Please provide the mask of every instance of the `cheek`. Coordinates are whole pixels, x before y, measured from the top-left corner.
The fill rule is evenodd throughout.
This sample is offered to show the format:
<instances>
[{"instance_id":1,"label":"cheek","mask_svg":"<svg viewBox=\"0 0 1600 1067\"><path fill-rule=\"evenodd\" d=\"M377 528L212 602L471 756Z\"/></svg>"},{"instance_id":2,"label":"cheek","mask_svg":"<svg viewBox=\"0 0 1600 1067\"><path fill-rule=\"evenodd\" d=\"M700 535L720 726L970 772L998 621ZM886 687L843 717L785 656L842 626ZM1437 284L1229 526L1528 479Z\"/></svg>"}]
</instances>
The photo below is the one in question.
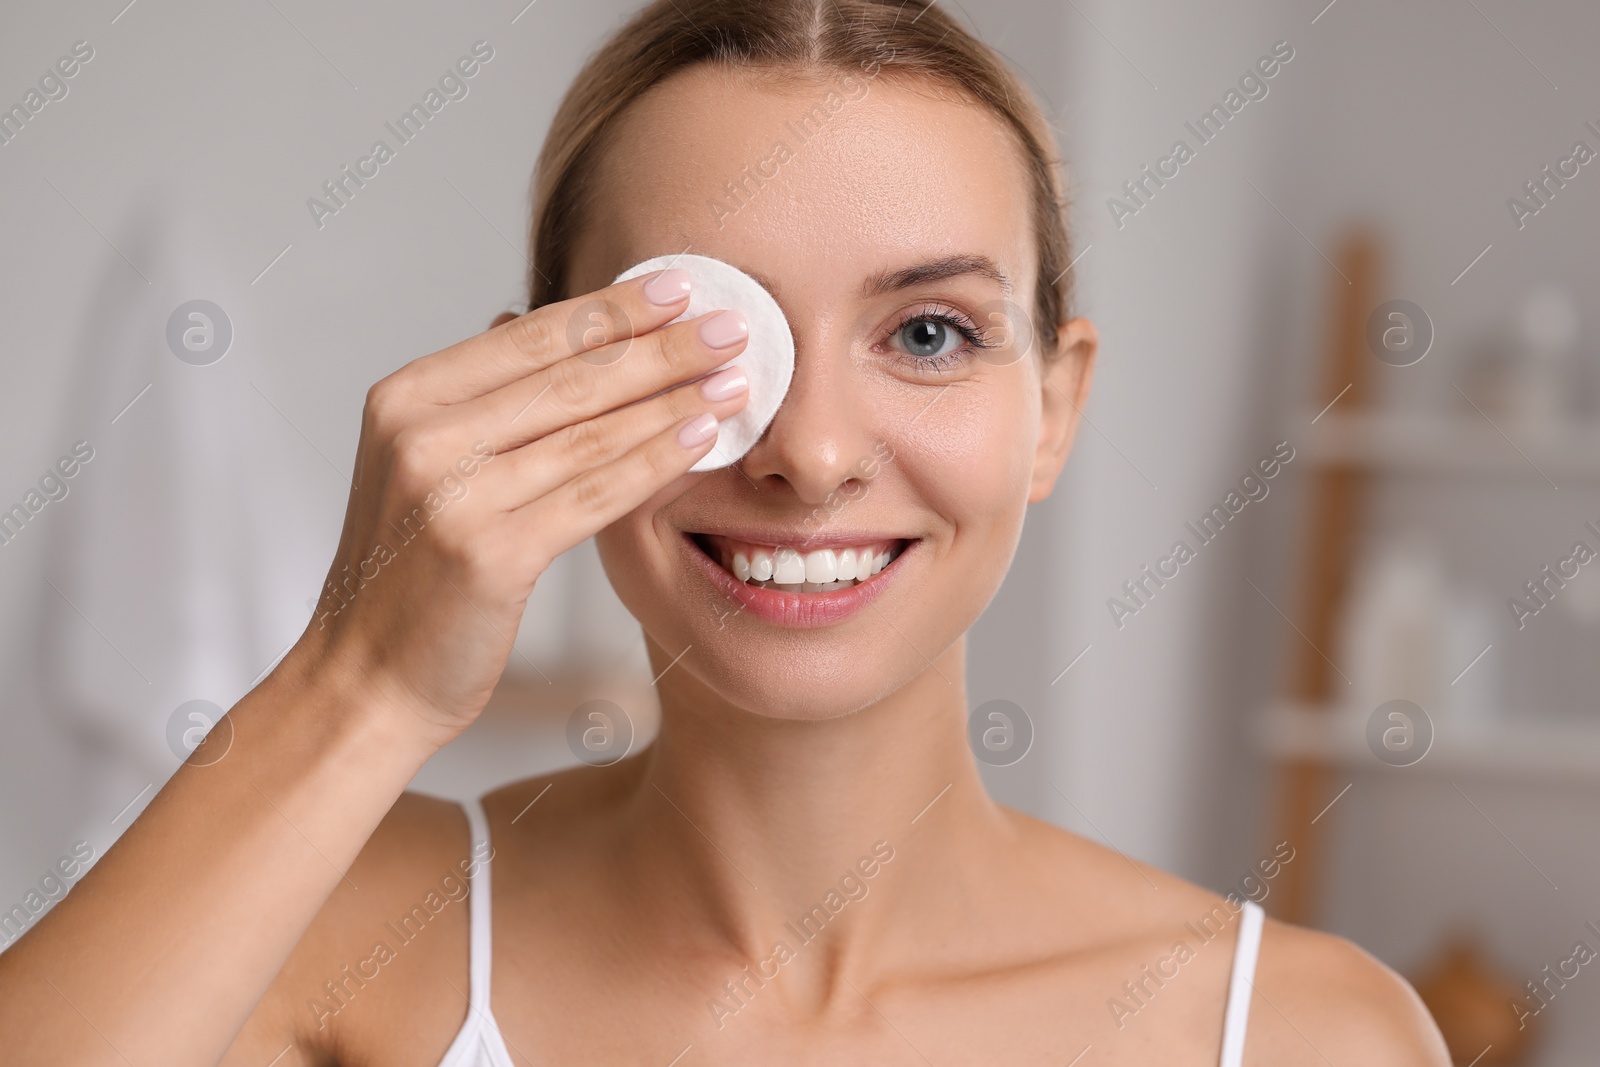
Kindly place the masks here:
<instances>
[{"instance_id":1,"label":"cheek","mask_svg":"<svg viewBox=\"0 0 1600 1067\"><path fill-rule=\"evenodd\" d=\"M674 500L696 492L716 496L720 491L712 482L723 475L716 472L688 474L668 485L633 510L593 535L606 577L627 609L659 638L669 638L686 617L713 625L737 607L696 575L683 573L687 565L680 535L671 521Z\"/></svg>"},{"instance_id":2,"label":"cheek","mask_svg":"<svg viewBox=\"0 0 1600 1067\"><path fill-rule=\"evenodd\" d=\"M662 571L662 561L657 559L675 543L674 536L662 521L663 511L677 495L681 495L683 488L668 486L594 535L594 541L606 573L620 593L625 587L631 588L650 575Z\"/></svg>"},{"instance_id":3,"label":"cheek","mask_svg":"<svg viewBox=\"0 0 1600 1067\"><path fill-rule=\"evenodd\" d=\"M896 459L924 503L957 526L992 527L1020 519L1028 489L1037 427L1021 401L1022 391L1003 378L1010 370L991 372L991 380L953 383L934 398L923 391L914 409L885 429Z\"/></svg>"}]
</instances>

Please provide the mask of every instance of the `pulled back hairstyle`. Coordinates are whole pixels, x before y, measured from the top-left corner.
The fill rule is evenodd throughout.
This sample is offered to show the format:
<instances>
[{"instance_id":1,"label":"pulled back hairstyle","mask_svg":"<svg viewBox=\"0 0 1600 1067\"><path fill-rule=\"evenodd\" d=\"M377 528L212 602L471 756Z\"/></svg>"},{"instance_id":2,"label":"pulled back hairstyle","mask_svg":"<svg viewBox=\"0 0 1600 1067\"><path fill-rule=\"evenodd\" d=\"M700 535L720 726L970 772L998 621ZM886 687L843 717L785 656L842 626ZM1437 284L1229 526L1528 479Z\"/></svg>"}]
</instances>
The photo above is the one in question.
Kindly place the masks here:
<instances>
[{"instance_id":1,"label":"pulled back hairstyle","mask_svg":"<svg viewBox=\"0 0 1600 1067\"><path fill-rule=\"evenodd\" d=\"M1038 103L1002 58L936 5L918 0L654 0L621 27L587 62L564 97L549 130L534 173L528 310L579 294L568 293L570 252L585 223L595 168L617 115L653 86L680 71L705 62L731 68L759 67L805 74L875 68L880 74L950 88L994 113L1016 137L1031 188L1038 274L1034 303L1035 335L1046 358L1055 351L1058 324L1070 317L1070 243L1060 166L1050 127Z\"/></svg>"}]
</instances>

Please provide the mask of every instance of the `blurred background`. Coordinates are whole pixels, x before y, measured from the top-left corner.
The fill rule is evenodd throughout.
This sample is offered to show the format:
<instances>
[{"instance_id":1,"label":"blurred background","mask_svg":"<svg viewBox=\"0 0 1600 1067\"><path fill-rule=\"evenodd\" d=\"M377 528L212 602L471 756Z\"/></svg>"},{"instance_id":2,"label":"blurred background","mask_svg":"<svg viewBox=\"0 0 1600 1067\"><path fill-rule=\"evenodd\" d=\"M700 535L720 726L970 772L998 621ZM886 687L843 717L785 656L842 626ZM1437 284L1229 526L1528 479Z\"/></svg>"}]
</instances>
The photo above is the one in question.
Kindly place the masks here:
<instances>
[{"instance_id":1,"label":"blurred background","mask_svg":"<svg viewBox=\"0 0 1600 1067\"><path fill-rule=\"evenodd\" d=\"M1600 76L1592 59L1600 8L1573 0L1519 6L1508 0L1218 0L1204 5L1100 0L984 0L948 8L1010 59L1047 104L1072 172L1078 308L1100 326L1101 365L1064 483L1032 513L1010 578L971 637L971 705L1010 718L1014 749L978 752L998 798L1205 885L1263 899L1270 912L1344 934L1421 985L1463 1063L1593 1064L1600 1048L1600 978L1576 958L1600 946L1600 576L1600 327L1592 298L1600 279ZM73 1L6 9L0 72L0 114L0 313L6 343L0 408L0 680L0 910L23 902L62 856L103 853L220 714L267 672L303 629L337 541L365 389L398 366L483 329L500 310L522 310L528 179L552 111L583 59L635 5L623 0L468 0L450 5ZM585 757L581 701L604 697L626 712L635 747L654 729L643 645L586 545L562 558L535 593L502 691L483 720L421 772L415 788L460 797ZM306 206L479 40L493 53L448 105L336 213L317 219ZM1268 879L1261 861L1293 853Z\"/></svg>"}]
</instances>

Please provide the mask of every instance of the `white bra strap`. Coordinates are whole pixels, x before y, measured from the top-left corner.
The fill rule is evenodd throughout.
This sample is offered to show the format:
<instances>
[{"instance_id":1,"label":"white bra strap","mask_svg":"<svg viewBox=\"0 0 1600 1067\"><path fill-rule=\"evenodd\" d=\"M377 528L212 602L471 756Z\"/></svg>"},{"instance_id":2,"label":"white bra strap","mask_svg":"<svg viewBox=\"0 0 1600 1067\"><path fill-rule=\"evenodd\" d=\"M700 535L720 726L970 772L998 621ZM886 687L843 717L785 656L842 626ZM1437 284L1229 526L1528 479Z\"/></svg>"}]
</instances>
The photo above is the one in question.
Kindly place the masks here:
<instances>
[{"instance_id":1,"label":"white bra strap","mask_svg":"<svg viewBox=\"0 0 1600 1067\"><path fill-rule=\"evenodd\" d=\"M1243 904L1240 926L1229 984L1229 991L1224 1020L1220 1067L1242 1067L1248 1015L1264 919L1264 911L1256 902L1245 900Z\"/></svg>"},{"instance_id":2,"label":"white bra strap","mask_svg":"<svg viewBox=\"0 0 1600 1067\"><path fill-rule=\"evenodd\" d=\"M492 971L491 934L490 864L486 859L479 861L477 857L490 855L488 847L489 836L488 821L479 798L463 804L471 831L472 858L478 863L470 879L469 908L469 1002L476 1011L488 1013L490 998L490 979Z\"/></svg>"}]
</instances>

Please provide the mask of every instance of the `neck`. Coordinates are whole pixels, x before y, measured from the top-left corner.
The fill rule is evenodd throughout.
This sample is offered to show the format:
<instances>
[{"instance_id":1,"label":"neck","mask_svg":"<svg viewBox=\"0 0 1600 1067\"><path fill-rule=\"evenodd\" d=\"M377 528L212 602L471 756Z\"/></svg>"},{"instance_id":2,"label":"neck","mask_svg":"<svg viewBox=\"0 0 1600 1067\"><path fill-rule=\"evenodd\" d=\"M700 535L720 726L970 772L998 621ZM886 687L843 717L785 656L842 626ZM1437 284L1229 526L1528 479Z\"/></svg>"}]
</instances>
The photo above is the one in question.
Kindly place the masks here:
<instances>
[{"instance_id":1,"label":"neck","mask_svg":"<svg viewBox=\"0 0 1600 1067\"><path fill-rule=\"evenodd\" d=\"M624 833L623 853L634 874L665 894L664 906L688 910L740 954L755 957L770 953L777 938L794 944L800 918L829 905L827 955L842 955L873 939L891 915L896 923L914 921L919 895L962 874L953 858L995 841L1004 816L983 790L967 741L963 638L905 687L858 712L820 721L779 720L731 706L684 670L670 670L660 681L661 733L642 760ZM652 643L651 656L658 671L672 660ZM853 905L874 897L872 907Z\"/></svg>"}]
</instances>

